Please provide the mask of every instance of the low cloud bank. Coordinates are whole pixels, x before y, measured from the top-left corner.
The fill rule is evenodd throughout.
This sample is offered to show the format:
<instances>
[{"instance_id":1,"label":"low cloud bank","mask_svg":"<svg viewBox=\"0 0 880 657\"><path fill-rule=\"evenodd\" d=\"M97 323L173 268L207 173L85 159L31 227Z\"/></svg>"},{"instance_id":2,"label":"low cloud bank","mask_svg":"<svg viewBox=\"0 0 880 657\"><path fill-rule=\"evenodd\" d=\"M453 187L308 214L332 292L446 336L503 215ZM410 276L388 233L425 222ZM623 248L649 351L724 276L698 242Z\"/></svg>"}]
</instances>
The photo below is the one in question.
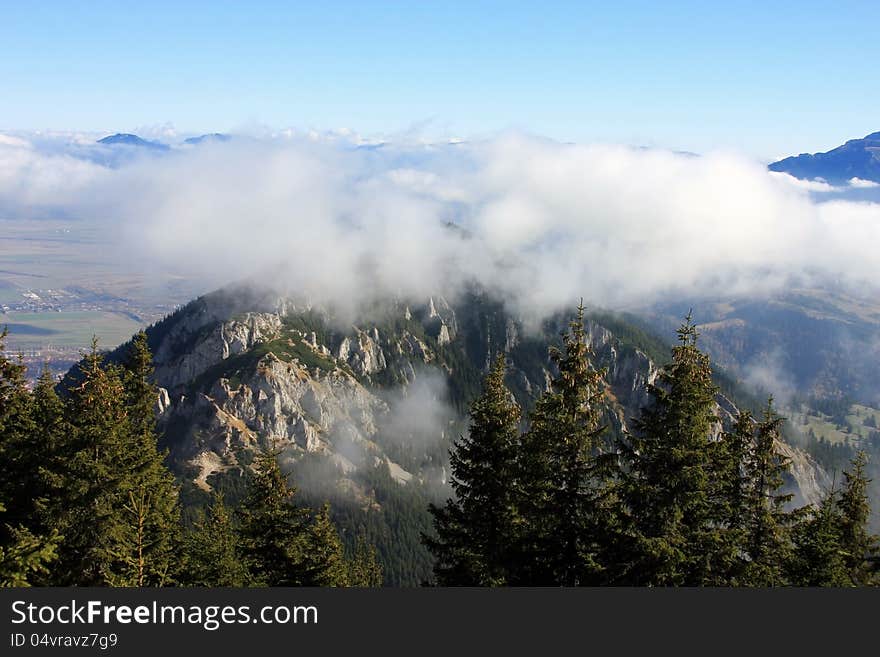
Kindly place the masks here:
<instances>
[{"instance_id":1,"label":"low cloud bank","mask_svg":"<svg viewBox=\"0 0 880 657\"><path fill-rule=\"evenodd\" d=\"M78 137L7 135L0 138L0 218L62 216L101 223L124 257L156 267L184 268L219 284L271 270L289 287L344 306L354 299L392 294L422 298L439 290L449 294L474 279L504 296L516 310L538 316L569 306L582 294L593 304L616 307L645 303L664 295L768 294L796 280L800 285L829 281L858 289L880 280L880 203L848 200L822 181L806 182L767 172L762 164L725 152L700 156L608 145L568 145L512 133L488 141L452 144L394 143L364 145L341 138L241 138L176 149L162 156L98 149Z\"/></svg>"}]
</instances>

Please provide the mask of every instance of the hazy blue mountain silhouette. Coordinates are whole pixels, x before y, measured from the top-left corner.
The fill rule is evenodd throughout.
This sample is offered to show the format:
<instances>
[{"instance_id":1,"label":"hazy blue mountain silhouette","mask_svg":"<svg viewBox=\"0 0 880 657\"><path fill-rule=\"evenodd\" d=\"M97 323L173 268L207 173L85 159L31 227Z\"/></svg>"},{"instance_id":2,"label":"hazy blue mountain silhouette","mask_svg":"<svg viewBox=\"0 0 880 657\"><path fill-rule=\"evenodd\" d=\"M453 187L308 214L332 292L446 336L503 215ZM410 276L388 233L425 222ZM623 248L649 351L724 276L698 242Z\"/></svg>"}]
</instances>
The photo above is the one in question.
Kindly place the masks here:
<instances>
[{"instance_id":1,"label":"hazy blue mountain silhouette","mask_svg":"<svg viewBox=\"0 0 880 657\"><path fill-rule=\"evenodd\" d=\"M227 142L232 138L228 135L220 133L211 133L209 134L205 134L198 136L185 139L183 143L189 145L197 145L206 142Z\"/></svg>"},{"instance_id":2,"label":"hazy blue mountain silhouette","mask_svg":"<svg viewBox=\"0 0 880 657\"><path fill-rule=\"evenodd\" d=\"M144 139L136 135L127 133L118 133L100 139L97 143L107 145L120 145L142 147L157 150L165 151L169 150L169 146L160 142L150 141Z\"/></svg>"},{"instance_id":3,"label":"hazy blue mountain silhouette","mask_svg":"<svg viewBox=\"0 0 880 657\"><path fill-rule=\"evenodd\" d=\"M812 179L821 178L832 184L841 184L853 178L880 182L880 132L875 132L861 139L848 140L845 144L825 153L803 154L786 158L769 165L768 170L787 173L800 179Z\"/></svg>"}]
</instances>

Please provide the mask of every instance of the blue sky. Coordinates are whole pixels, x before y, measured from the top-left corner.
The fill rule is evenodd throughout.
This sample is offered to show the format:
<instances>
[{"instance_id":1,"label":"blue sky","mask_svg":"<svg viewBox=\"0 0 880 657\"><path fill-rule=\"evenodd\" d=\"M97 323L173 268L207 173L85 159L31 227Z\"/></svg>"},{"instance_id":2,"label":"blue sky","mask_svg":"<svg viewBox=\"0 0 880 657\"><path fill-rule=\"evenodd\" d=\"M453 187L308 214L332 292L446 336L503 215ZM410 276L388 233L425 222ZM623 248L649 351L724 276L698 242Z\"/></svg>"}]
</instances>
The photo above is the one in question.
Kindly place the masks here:
<instances>
[{"instance_id":1,"label":"blue sky","mask_svg":"<svg viewBox=\"0 0 880 657\"><path fill-rule=\"evenodd\" d=\"M0 2L0 129L67 129L124 131L169 122L186 132L223 131L257 125L325 129L350 128L369 136L419 131L428 137L481 137L514 128L564 141L608 141L700 151L730 147L761 158L830 148L849 138L880 130L880 85L878 81L880 2L603 2L315 2L51 2Z\"/></svg>"}]
</instances>

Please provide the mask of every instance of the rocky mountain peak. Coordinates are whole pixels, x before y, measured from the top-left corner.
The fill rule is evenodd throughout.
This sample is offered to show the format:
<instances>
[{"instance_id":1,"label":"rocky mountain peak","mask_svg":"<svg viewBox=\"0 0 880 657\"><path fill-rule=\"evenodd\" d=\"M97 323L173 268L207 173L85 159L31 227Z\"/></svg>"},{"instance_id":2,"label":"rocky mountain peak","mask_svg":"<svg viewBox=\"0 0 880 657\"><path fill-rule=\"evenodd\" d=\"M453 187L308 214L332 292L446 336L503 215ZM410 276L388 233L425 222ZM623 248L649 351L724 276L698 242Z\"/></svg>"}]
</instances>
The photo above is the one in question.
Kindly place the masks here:
<instances>
[{"instance_id":1,"label":"rocky mountain peak","mask_svg":"<svg viewBox=\"0 0 880 657\"><path fill-rule=\"evenodd\" d=\"M296 463L308 455L331 463L342 485L359 499L369 500L369 491L359 488L348 475L365 465L386 462L396 481L420 480L440 485L444 481L449 438L466 430L465 414L494 355L503 350L509 363L508 385L526 410L547 387L553 367L547 356L547 345L557 340L568 319L561 316L547 322L539 332L527 328L495 302L479 295L464 296L454 304L436 294L422 303L391 302L366 313L355 324L343 324L326 310L271 295L251 296L250 301L234 300L226 293L201 298L149 330L156 360L156 380L161 389L157 411L173 458L202 488L226 472L242 467L256 447L280 450L284 458ZM655 382L659 367L645 350L590 318L585 327L599 367L606 367L614 430L625 431L631 419L649 400L645 386ZM825 475L805 454L789 446L799 499L817 500ZM733 400L719 396L717 431L737 413Z\"/></svg>"}]
</instances>

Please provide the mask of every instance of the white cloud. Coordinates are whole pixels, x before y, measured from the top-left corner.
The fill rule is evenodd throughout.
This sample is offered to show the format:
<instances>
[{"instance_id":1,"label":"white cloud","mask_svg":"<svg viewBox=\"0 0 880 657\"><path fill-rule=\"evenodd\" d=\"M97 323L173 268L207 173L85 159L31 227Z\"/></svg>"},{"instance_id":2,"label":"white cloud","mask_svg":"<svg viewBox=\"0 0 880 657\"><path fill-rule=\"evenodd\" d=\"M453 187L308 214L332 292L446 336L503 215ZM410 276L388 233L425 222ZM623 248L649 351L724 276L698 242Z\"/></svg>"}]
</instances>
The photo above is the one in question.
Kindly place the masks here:
<instances>
[{"instance_id":1,"label":"white cloud","mask_svg":"<svg viewBox=\"0 0 880 657\"><path fill-rule=\"evenodd\" d=\"M769 292L793 278L829 278L855 284L880 281L880 204L840 200L817 202L810 194L825 188L767 172L759 163L723 152L700 157L615 146L568 145L517 135L458 145L385 144L379 149L359 148L350 140L290 135L282 139L243 139L205 145L159 158L144 158L112 170L66 155L49 155L0 144L0 209L58 205L82 217L106 217L124 252L158 265L184 265L221 283L281 264L287 286L350 307L353 301L390 293L424 297L477 279L521 308L539 314L569 306L582 294L590 303L614 306L643 302L664 294ZM465 231L448 230L447 221L461 226Z\"/></svg>"},{"instance_id":2,"label":"white cloud","mask_svg":"<svg viewBox=\"0 0 880 657\"><path fill-rule=\"evenodd\" d=\"M8 135L0 133L0 146L3 146L15 148L31 148L32 146L29 141L12 135Z\"/></svg>"},{"instance_id":3,"label":"white cloud","mask_svg":"<svg viewBox=\"0 0 880 657\"><path fill-rule=\"evenodd\" d=\"M785 364L785 356L781 348L776 348L760 354L750 362L742 366L743 380L755 390L763 394L769 393L773 395L776 401L787 407L797 393L797 386L794 380Z\"/></svg>"},{"instance_id":4,"label":"white cloud","mask_svg":"<svg viewBox=\"0 0 880 657\"><path fill-rule=\"evenodd\" d=\"M864 180L856 177L852 177L848 182L849 186L856 188L864 189L871 188L875 188L880 187L880 183L868 180Z\"/></svg>"},{"instance_id":5,"label":"white cloud","mask_svg":"<svg viewBox=\"0 0 880 657\"><path fill-rule=\"evenodd\" d=\"M91 162L64 154L47 154L31 146L29 141L22 146L13 140L0 141L0 210L7 218L11 213L40 214L47 209L74 210L83 202L86 191L110 177L107 169Z\"/></svg>"},{"instance_id":6,"label":"white cloud","mask_svg":"<svg viewBox=\"0 0 880 657\"><path fill-rule=\"evenodd\" d=\"M793 186L808 191L822 193L828 193L840 190L821 178L809 180L800 179L783 172L767 172L772 176Z\"/></svg>"},{"instance_id":7,"label":"white cloud","mask_svg":"<svg viewBox=\"0 0 880 657\"><path fill-rule=\"evenodd\" d=\"M173 123L169 122L142 126L137 127L133 132L143 138L151 141L170 142L176 141L180 135L179 131Z\"/></svg>"}]
</instances>

